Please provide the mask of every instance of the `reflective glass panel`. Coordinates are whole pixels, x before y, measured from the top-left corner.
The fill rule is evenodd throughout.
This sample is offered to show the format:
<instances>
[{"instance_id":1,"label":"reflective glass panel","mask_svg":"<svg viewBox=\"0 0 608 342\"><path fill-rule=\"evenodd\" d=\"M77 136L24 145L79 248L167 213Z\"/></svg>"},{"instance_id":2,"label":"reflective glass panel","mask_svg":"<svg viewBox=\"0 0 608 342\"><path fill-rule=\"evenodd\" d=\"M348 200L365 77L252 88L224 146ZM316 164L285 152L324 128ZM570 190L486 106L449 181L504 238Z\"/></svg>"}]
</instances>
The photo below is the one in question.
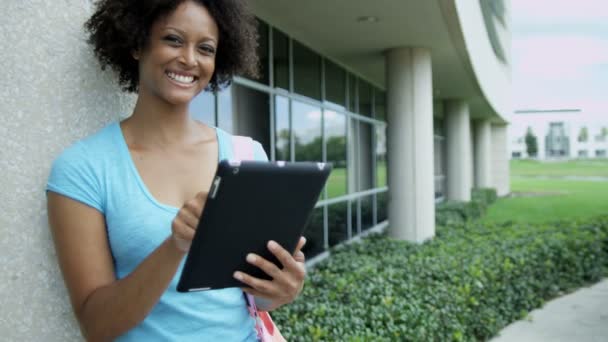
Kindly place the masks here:
<instances>
[{"instance_id":1,"label":"reflective glass panel","mask_svg":"<svg viewBox=\"0 0 608 342\"><path fill-rule=\"evenodd\" d=\"M348 110L352 112L357 112L357 77L351 74L348 74L348 95L349 101L348 106Z\"/></svg>"},{"instance_id":2,"label":"reflective glass panel","mask_svg":"<svg viewBox=\"0 0 608 342\"><path fill-rule=\"evenodd\" d=\"M270 151L270 96L268 93L244 86L236 84L233 85L233 116L234 121L233 130L239 135L248 136L261 143L265 151Z\"/></svg>"},{"instance_id":3,"label":"reflective glass panel","mask_svg":"<svg viewBox=\"0 0 608 342\"><path fill-rule=\"evenodd\" d=\"M348 239L348 224L347 220L348 216L348 202L342 202L328 206L328 216L329 238L329 247L333 246Z\"/></svg>"},{"instance_id":4,"label":"reflective glass panel","mask_svg":"<svg viewBox=\"0 0 608 342\"><path fill-rule=\"evenodd\" d=\"M327 194L328 198L338 197L347 194L347 148L346 144L347 140L346 131L346 118L343 114L328 110L324 111L326 147L326 153L327 161L332 163L333 169L327 182Z\"/></svg>"},{"instance_id":5,"label":"reflective glass panel","mask_svg":"<svg viewBox=\"0 0 608 342\"><path fill-rule=\"evenodd\" d=\"M379 223L384 221L388 219L387 213L388 211L388 192L381 192L383 193L379 193L376 195L377 207L377 220Z\"/></svg>"},{"instance_id":6,"label":"reflective glass panel","mask_svg":"<svg viewBox=\"0 0 608 342\"><path fill-rule=\"evenodd\" d=\"M310 49L295 41L292 41L293 47L294 86L294 92L302 95L316 99L321 100L321 60L320 56Z\"/></svg>"},{"instance_id":7,"label":"reflective glass panel","mask_svg":"<svg viewBox=\"0 0 608 342\"><path fill-rule=\"evenodd\" d=\"M275 160L291 161L290 144L289 113L289 103L287 98L280 96L276 96L275 99Z\"/></svg>"},{"instance_id":8,"label":"reflective glass panel","mask_svg":"<svg viewBox=\"0 0 608 342\"><path fill-rule=\"evenodd\" d=\"M387 154L386 145L386 125L376 125L376 144L375 148L376 152L376 187L383 187L387 186L387 165L386 158Z\"/></svg>"},{"instance_id":9,"label":"reflective glass panel","mask_svg":"<svg viewBox=\"0 0 608 342\"><path fill-rule=\"evenodd\" d=\"M345 70L336 64L328 60L325 60L325 88L326 96L325 100L332 103L345 107L346 105L346 74Z\"/></svg>"},{"instance_id":10,"label":"reflective glass panel","mask_svg":"<svg viewBox=\"0 0 608 342\"><path fill-rule=\"evenodd\" d=\"M372 157L374 156L373 150L374 128L370 123L359 121L358 140L356 157L357 161L359 177L358 189L361 191L374 188L373 165Z\"/></svg>"},{"instance_id":11,"label":"reflective glass panel","mask_svg":"<svg viewBox=\"0 0 608 342\"><path fill-rule=\"evenodd\" d=\"M358 113L365 116L371 117L372 111L372 89L371 85L367 82L363 80L359 79L358 84L358 100L359 104Z\"/></svg>"},{"instance_id":12,"label":"reflective glass panel","mask_svg":"<svg viewBox=\"0 0 608 342\"><path fill-rule=\"evenodd\" d=\"M373 217L373 199L374 199L373 195L369 195L361 198L361 227L362 231L368 230L374 226Z\"/></svg>"},{"instance_id":13,"label":"reflective glass panel","mask_svg":"<svg viewBox=\"0 0 608 342\"><path fill-rule=\"evenodd\" d=\"M376 88L375 90L374 97L374 117L379 120L386 121L386 94L385 92L381 90Z\"/></svg>"},{"instance_id":14,"label":"reflective glass panel","mask_svg":"<svg viewBox=\"0 0 608 342\"><path fill-rule=\"evenodd\" d=\"M288 39L286 35L276 29L273 28L273 46L274 86L282 89L289 90L289 50Z\"/></svg>"},{"instance_id":15,"label":"reflective glass panel","mask_svg":"<svg viewBox=\"0 0 608 342\"><path fill-rule=\"evenodd\" d=\"M321 112L320 108L300 102L292 101L292 120L293 136L295 148L295 161L323 161L322 153L321 120Z\"/></svg>"}]
</instances>

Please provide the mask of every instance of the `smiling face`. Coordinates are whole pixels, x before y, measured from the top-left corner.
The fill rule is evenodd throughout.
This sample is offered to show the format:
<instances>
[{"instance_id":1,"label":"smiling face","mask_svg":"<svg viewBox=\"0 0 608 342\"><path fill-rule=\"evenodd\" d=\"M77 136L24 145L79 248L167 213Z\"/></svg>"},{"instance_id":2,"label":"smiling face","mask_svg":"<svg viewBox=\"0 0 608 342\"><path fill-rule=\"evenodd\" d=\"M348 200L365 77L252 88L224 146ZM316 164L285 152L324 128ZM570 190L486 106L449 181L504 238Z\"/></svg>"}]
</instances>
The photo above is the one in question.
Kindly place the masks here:
<instances>
[{"instance_id":1,"label":"smiling face","mask_svg":"<svg viewBox=\"0 0 608 342\"><path fill-rule=\"evenodd\" d=\"M171 14L156 21L152 26L147 44L139 53L135 53L134 57L139 60L139 96L150 96L172 105L186 105L198 94L205 89L214 72L216 52L219 40L219 30L215 21L205 7L192 1L184 1Z\"/></svg>"}]
</instances>

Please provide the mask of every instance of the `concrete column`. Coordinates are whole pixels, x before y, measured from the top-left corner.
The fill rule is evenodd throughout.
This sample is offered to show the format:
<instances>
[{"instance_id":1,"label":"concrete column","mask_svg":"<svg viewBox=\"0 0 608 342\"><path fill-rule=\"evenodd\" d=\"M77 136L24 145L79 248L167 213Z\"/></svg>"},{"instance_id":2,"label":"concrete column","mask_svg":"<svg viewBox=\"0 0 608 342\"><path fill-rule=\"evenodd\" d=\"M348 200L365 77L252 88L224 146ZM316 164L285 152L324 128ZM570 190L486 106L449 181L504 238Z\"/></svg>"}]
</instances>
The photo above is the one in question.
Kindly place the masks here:
<instances>
[{"instance_id":1,"label":"concrete column","mask_svg":"<svg viewBox=\"0 0 608 342\"><path fill-rule=\"evenodd\" d=\"M491 125L491 138L492 152L491 159L492 187L496 188L498 196L504 196L510 193L510 176L509 161L510 157L508 148L507 131L507 125Z\"/></svg>"},{"instance_id":2,"label":"concrete column","mask_svg":"<svg viewBox=\"0 0 608 342\"><path fill-rule=\"evenodd\" d=\"M387 125L389 204L389 233L392 237L417 242L421 242L435 236L435 219L433 151L433 111L431 55L429 50L424 48L396 48L386 52L386 75L388 110Z\"/></svg>"},{"instance_id":3,"label":"concrete column","mask_svg":"<svg viewBox=\"0 0 608 342\"><path fill-rule=\"evenodd\" d=\"M472 175L470 117L468 104L462 100L448 100L445 104L446 138L447 180L447 200L470 201L471 197L471 183Z\"/></svg>"},{"instance_id":4,"label":"concrete column","mask_svg":"<svg viewBox=\"0 0 608 342\"><path fill-rule=\"evenodd\" d=\"M474 130L475 137L474 152L474 162L475 180L474 185L478 188L487 188L492 187L491 174L491 124L489 120L481 120L475 121Z\"/></svg>"}]
</instances>

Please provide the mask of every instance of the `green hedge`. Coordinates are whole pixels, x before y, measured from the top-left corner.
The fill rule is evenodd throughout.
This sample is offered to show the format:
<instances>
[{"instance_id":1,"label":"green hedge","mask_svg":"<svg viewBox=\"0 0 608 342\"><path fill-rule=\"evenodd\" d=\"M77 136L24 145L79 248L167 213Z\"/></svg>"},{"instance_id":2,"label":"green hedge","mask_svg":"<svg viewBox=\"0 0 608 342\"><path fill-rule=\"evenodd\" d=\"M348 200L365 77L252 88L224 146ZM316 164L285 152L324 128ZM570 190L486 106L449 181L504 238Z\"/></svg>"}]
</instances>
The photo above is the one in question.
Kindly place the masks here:
<instances>
[{"instance_id":1,"label":"green hedge","mask_svg":"<svg viewBox=\"0 0 608 342\"><path fill-rule=\"evenodd\" d=\"M608 216L579 222L565 222L547 225L523 225L511 223L489 226L471 222L446 228L438 227L436 238L419 245L375 235L360 242L335 248L331 257L318 265L309 274L302 295L293 303L273 312L273 317L285 337L291 341L396 341L440 341L485 340L493 336L504 326L527 315L529 311L542 305L544 301L591 282L597 281L607 274L608 264Z\"/></svg>"},{"instance_id":2,"label":"green hedge","mask_svg":"<svg viewBox=\"0 0 608 342\"><path fill-rule=\"evenodd\" d=\"M449 201L438 204L436 208L436 221L437 225L445 226L461 224L479 218L485 214L488 206L496 201L497 197L496 190L492 188L476 188L471 191L471 202Z\"/></svg>"}]
</instances>

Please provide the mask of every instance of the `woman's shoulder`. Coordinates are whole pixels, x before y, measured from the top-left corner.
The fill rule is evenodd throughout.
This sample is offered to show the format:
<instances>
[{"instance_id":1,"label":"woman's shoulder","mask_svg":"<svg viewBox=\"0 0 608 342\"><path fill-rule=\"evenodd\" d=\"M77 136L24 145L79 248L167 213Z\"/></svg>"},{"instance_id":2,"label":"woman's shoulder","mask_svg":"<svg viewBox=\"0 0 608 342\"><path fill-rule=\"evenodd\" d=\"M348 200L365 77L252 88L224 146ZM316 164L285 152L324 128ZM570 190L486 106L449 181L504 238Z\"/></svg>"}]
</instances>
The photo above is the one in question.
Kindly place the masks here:
<instances>
[{"instance_id":1,"label":"woman's shoulder","mask_svg":"<svg viewBox=\"0 0 608 342\"><path fill-rule=\"evenodd\" d=\"M79 139L64 149L57 157L53 163L78 163L84 161L91 161L98 160L108 154L107 153L116 142L116 134L115 130L118 129L118 122L114 122L107 125L93 133L83 138Z\"/></svg>"},{"instance_id":2,"label":"woman's shoulder","mask_svg":"<svg viewBox=\"0 0 608 342\"><path fill-rule=\"evenodd\" d=\"M104 175L111 166L113 157L112 147L116 140L116 130L120 128L116 122L106 126L89 136L76 141L62 151L52 164L47 183L46 189L82 202L102 212L104 207Z\"/></svg>"}]
</instances>

